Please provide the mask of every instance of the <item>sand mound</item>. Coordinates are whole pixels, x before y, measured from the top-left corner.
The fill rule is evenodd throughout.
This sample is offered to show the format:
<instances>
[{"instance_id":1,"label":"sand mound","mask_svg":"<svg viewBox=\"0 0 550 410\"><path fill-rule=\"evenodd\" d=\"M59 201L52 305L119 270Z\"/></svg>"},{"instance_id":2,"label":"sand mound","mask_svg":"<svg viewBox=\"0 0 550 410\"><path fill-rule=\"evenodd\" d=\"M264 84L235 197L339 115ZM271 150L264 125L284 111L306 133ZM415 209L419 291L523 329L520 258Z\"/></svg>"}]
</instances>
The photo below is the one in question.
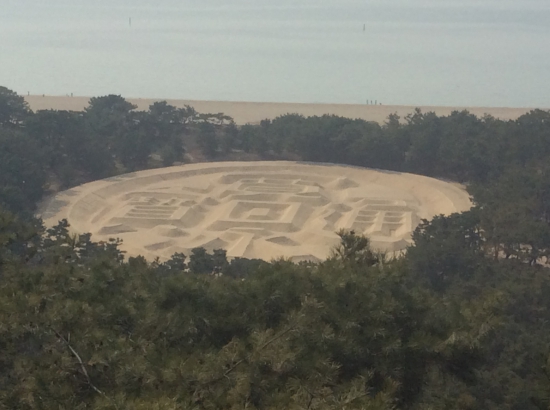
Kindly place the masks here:
<instances>
[{"instance_id":1,"label":"sand mound","mask_svg":"<svg viewBox=\"0 0 550 410\"><path fill-rule=\"evenodd\" d=\"M173 244L174 246L174 241L167 241L163 242L159 242L153 243L146 245L144 245L144 248L150 251L156 251L171 247Z\"/></svg>"},{"instance_id":2,"label":"sand mound","mask_svg":"<svg viewBox=\"0 0 550 410\"><path fill-rule=\"evenodd\" d=\"M356 182L353 181L348 178L343 177L338 179L326 185L329 187L335 190L342 190L350 188L355 188L359 186Z\"/></svg>"},{"instance_id":3,"label":"sand mound","mask_svg":"<svg viewBox=\"0 0 550 410\"><path fill-rule=\"evenodd\" d=\"M285 246L297 246L301 245L297 242L286 236L280 236L276 237L267 239L267 241L280 245Z\"/></svg>"},{"instance_id":4,"label":"sand mound","mask_svg":"<svg viewBox=\"0 0 550 410\"><path fill-rule=\"evenodd\" d=\"M137 230L130 226L129 226L122 224L118 224L114 225L106 226L99 230L98 234L103 235L114 235L132 232L137 232Z\"/></svg>"},{"instance_id":5,"label":"sand mound","mask_svg":"<svg viewBox=\"0 0 550 410\"><path fill-rule=\"evenodd\" d=\"M399 253L410 244L411 234L421 219L466 210L471 206L468 195L460 186L416 175L384 172L353 167L287 162L234 162L197 164L144 171L87 184L59 194L42 210L46 225L51 226L66 217L76 233L91 232L95 241L104 240L121 235L124 242L122 247L131 257L141 253L149 258L167 259L175 252L187 252L194 247L202 246L210 251L219 248L226 249L229 256L268 259L283 257L296 261L324 259L338 242L337 230L345 229L369 236L375 249Z\"/></svg>"},{"instance_id":6,"label":"sand mound","mask_svg":"<svg viewBox=\"0 0 550 410\"><path fill-rule=\"evenodd\" d=\"M206 206L214 206L219 205L219 201L216 200L216 199L209 197L202 199L201 205Z\"/></svg>"},{"instance_id":7,"label":"sand mound","mask_svg":"<svg viewBox=\"0 0 550 410\"><path fill-rule=\"evenodd\" d=\"M202 247L211 252L216 249L226 249L229 243L220 238L215 238L215 239L202 243L195 244L194 248L195 247Z\"/></svg>"},{"instance_id":8,"label":"sand mound","mask_svg":"<svg viewBox=\"0 0 550 410\"><path fill-rule=\"evenodd\" d=\"M171 238L176 238L188 236L190 235L178 227L171 225L162 225L155 227L153 230L154 233L160 236Z\"/></svg>"}]
</instances>

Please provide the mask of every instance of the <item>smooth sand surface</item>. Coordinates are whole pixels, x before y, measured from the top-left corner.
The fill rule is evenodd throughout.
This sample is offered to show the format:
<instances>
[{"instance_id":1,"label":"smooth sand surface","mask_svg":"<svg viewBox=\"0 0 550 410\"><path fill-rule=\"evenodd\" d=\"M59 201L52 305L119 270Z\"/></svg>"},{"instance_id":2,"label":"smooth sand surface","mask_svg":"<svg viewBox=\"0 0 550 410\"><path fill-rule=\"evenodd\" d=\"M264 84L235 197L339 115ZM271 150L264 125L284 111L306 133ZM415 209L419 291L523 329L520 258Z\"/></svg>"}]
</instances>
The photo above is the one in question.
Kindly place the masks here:
<instances>
[{"instance_id":1,"label":"smooth sand surface","mask_svg":"<svg viewBox=\"0 0 550 410\"><path fill-rule=\"evenodd\" d=\"M278 161L268 162L233 162L203 163L143 171L89 183L58 194L42 206L41 215L47 225L51 226L66 217L75 233L91 232L95 241L118 237L123 240L122 249L132 256L143 255L150 260L159 257L165 260L178 251L189 255L193 247L203 247L210 251L221 248L227 250L229 257L259 258L266 260L283 256L294 261L325 259L339 240L335 232L341 229L351 230L369 237L374 248L392 253L402 252L411 242L411 233L422 219L429 219L436 215L465 211L471 207L469 196L461 186L422 176L345 166Z\"/></svg>"},{"instance_id":2,"label":"smooth sand surface","mask_svg":"<svg viewBox=\"0 0 550 410\"><path fill-rule=\"evenodd\" d=\"M275 103L241 102L174 100L168 99L168 103L177 107L192 106L200 113L223 113L233 118L237 124L258 123L264 119L272 119L290 113L295 113L307 116L320 116L326 114L331 114L345 117L362 119L382 123L387 119L389 115L395 113L403 118L414 111L416 107L409 106L383 105L323 104ZM45 96L32 96L24 96L33 111L48 109L81 111L88 106L89 97ZM442 107L418 106L424 112L434 112L443 117L454 111L466 110L480 117L487 114L504 120L514 120L531 110L530 108L503 108L481 107ZM128 98L127 100L138 106L138 110L145 110L156 101L164 101L157 99L142 99Z\"/></svg>"}]
</instances>

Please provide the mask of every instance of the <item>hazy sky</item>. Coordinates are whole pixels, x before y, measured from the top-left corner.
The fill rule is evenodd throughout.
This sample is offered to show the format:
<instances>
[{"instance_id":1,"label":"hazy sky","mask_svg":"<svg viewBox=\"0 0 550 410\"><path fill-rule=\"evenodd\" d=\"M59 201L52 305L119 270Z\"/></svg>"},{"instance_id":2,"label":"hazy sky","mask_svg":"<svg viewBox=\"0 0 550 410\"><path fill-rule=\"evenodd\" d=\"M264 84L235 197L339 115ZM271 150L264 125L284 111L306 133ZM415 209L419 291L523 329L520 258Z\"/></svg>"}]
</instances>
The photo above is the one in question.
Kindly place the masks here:
<instances>
[{"instance_id":1,"label":"hazy sky","mask_svg":"<svg viewBox=\"0 0 550 410\"><path fill-rule=\"evenodd\" d=\"M521 106L550 108L550 0L292 0L2 0L0 11L0 83L21 93L95 95L115 93L130 97L147 97L222 100L363 103L368 99L390 104L422 105Z\"/></svg>"}]
</instances>

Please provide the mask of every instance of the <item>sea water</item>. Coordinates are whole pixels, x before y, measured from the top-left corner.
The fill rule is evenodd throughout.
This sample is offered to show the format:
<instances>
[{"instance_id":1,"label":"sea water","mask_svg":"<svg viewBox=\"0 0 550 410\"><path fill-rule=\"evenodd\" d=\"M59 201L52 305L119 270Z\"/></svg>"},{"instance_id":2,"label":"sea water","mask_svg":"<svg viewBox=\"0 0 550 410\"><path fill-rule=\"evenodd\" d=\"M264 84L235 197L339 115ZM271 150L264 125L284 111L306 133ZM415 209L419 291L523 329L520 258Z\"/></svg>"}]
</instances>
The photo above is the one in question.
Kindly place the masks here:
<instances>
[{"instance_id":1,"label":"sea water","mask_svg":"<svg viewBox=\"0 0 550 410\"><path fill-rule=\"evenodd\" d=\"M196 0L0 0L0 83L22 94L83 95L121 94L127 97L139 97L255 101L358 103L421 105L550 107L550 0Z\"/></svg>"}]
</instances>

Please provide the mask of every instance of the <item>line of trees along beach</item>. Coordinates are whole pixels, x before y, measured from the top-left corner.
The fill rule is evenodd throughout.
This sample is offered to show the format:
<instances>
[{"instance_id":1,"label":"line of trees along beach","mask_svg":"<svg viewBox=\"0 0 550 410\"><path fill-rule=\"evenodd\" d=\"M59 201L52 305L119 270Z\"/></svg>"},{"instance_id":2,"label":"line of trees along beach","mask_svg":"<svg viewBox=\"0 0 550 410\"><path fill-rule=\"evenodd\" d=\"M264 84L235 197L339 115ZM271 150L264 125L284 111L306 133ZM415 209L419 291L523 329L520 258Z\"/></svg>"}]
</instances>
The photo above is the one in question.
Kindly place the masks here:
<instances>
[{"instance_id":1,"label":"line of trees along beach","mask_svg":"<svg viewBox=\"0 0 550 410\"><path fill-rule=\"evenodd\" d=\"M31 112L22 98L4 87L0 91L0 409L384 409L550 409L550 273L545 265L550 249L550 164L550 113L536 110L512 122L458 112L444 118L419 111L403 119L391 115L384 125L332 116L306 118L291 114L257 124L238 127L224 114L199 114L190 107L180 110L161 102L140 113L120 96L94 97L84 112L47 111ZM96 244L88 234L72 236L65 221L47 230L32 215L43 196L89 181L126 172L197 160L285 159L339 163L426 175L466 183L475 205L471 211L422 222L413 235L414 243L403 257L387 261L369 248L368 238L341 231L341 243L327 260L317 264L280 261L227 260L223 249L210 254L199 248L164 262L122 255L117 240Z\"/></svg>"}]
</instances>

